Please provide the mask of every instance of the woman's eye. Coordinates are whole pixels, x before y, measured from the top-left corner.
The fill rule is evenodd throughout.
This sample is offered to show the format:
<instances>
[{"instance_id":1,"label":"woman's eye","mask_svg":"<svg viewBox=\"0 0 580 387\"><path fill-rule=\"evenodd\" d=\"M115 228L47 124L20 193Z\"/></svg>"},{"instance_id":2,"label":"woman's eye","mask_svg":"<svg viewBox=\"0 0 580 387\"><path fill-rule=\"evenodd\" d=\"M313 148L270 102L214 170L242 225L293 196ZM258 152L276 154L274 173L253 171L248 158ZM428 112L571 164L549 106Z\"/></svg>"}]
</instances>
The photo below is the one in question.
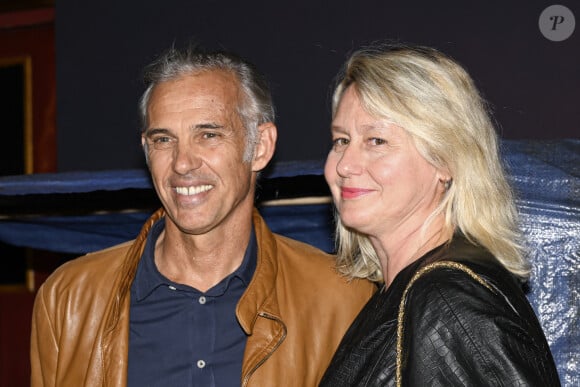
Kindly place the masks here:
<instances>
[{"instance_id":1,"label":"woman's eye","mask_svg":"<svg viewBox=\"0 0 580 387\"><path fill-rule=\"evenodd\" d=\"M337 139L333 139L333 146L338 147L346 145L349 143L348 139L344 138L335 138Z\"/></svg>"},{"instance_id":2,"label":"woman's eye","mask_svg":"<svg viewBox=\"0 0 580 387\"><path fill-rule=\"evenodd\" d=\"M372 145L382 145L387 143L387 141L381 138L370 138L369 141Z\"/></svg>"}]
</instances>

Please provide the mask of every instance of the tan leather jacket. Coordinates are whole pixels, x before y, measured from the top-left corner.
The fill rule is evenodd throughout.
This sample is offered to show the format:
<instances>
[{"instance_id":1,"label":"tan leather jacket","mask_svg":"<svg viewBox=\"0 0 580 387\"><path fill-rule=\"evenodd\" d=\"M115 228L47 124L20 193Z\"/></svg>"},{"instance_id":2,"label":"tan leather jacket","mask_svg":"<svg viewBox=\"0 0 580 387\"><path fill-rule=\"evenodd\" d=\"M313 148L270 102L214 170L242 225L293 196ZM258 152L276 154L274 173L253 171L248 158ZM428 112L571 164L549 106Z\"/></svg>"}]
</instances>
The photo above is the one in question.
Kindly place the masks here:
<instances>
[{"instance_id":1,"label":"tan leather jacket","mask_svg":"<svg viewBox=\"0 0 580 387\"><path fill-rule=\"evenodd\" d=\"M257 266L253 279L237 305L237 317L248 338L243 361L241 386L317 386L346 329L376 289L371 283L357 280L350 282L336 274L332 257L310 246L272 233L255 209L253 217L258 248ZM34 305L31 341L32 386L126 386L129 324L129 290L151 225L164 213L160 210L149 219L135 240L73 260L59 267L40 288Z\"/></svg>"}]
</instances>

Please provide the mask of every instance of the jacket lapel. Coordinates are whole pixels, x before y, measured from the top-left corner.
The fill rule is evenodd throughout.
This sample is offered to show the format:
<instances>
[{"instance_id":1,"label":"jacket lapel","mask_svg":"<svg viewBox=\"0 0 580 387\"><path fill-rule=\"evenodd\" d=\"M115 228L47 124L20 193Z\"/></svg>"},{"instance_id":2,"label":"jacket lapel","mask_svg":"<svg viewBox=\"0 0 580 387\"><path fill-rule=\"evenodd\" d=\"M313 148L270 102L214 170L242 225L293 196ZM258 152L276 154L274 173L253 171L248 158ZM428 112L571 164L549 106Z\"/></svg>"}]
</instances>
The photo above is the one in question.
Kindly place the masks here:
<instances>
[{"instance_id":1,"label":"jacket lapel","mask_svg":"<svg viewBox=\"0 0 580 387\"><path fill-rule=\"evenodd\" d=\"M248 336L242 368L242 385L246 385L255 370L269 358L285 339L287 332L286 326L282 320L279 309L277 293L275 285L278 267L277 260L277 251L274 237L255 208L253 218L258 249L256 270L250 284L238 303L236 313L238 320Z\"/></svg>"},{"instance_id":2,"label":"jacket lapel","mask_svg":"<svg viewBox=\"0 0 580 387\"><path fill-rule=\"evenodd\" d=\"M154 223L165 214L163 210L158 210L147 221L124 258L124 261L119 271L119 276L115 279L116 283L107 306L101 327L100 344L102 364L103 386L127 386L127 366L129 339L130 309L130 289L140 260L143 252L149 231Z\"/></svg>"}]
</instances>

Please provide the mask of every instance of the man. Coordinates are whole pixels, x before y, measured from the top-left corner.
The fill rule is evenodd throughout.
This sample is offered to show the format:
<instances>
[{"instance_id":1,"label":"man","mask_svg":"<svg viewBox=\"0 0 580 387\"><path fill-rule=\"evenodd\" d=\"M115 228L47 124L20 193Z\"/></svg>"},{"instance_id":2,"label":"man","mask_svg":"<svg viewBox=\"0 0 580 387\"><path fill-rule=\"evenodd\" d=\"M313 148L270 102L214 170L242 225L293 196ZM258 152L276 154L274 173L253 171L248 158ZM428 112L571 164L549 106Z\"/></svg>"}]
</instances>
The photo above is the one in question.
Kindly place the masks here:
<instances>
[{"instance_id":1,"label":"man","mask_svg":"<svg viewBox=\"0 0 580 387\"><path fill-rule=\"evenodd\" d=\"M361 281L348 282L336 273L332 257L308 245L273 234L255 209L253 201L257 176L273 156L277 134L270 92L253 67L233 55L172 49L149 67L147 88L140 103L144 126L142 142L155 189L164 207L149 219L135 240L69 262L58 269L39 290L34 307L31 352L32 386L316 386L346 329L374 291L372 283Z\"/></svg>"}]
</instances>

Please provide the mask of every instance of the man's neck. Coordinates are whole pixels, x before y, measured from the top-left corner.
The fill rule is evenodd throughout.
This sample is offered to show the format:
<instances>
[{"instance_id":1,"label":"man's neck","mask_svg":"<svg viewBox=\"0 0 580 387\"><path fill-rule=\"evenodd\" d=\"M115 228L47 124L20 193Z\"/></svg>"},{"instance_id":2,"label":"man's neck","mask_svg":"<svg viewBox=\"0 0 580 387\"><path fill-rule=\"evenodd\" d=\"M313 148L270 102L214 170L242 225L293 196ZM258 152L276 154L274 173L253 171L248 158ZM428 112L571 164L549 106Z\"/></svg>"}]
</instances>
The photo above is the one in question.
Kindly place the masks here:
<instances>
[{"instance_id":1,"label":"man's neck","mask_svg":"<svg viewBox=\"0 0 580 387\"><path fill-rule=\"evenodd\" d=\"M191 235L183 233L169 223L158 238L155 249L155 263L160 273L172 281L190 286L200 291L204 292L216 285L224 278L236 270L242 263L246 249L248 245L252 226L251 219L245 225L239 226L234 230L219 229L202 235Z\"/></svg>"}]
</instances>

